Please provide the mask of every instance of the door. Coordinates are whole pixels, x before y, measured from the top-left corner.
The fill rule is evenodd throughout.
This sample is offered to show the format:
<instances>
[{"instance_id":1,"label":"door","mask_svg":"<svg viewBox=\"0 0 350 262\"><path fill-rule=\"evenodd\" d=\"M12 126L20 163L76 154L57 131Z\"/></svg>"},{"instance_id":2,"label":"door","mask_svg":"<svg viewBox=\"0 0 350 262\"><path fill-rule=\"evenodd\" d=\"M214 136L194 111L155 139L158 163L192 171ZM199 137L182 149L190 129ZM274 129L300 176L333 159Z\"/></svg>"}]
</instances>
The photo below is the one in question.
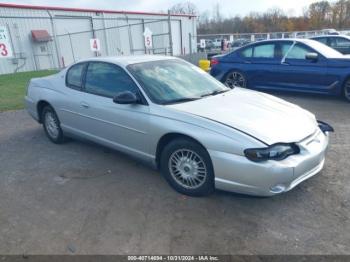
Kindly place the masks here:
<instances>
[{"instance_id":1,"label":"door","mask_svg":"<svg viewBox=\"0 0 350 262\"><path fill-rule=\"evenodd\" d=\"M267 42L247 47L240 52L240 55L244 61L242 66L243 70L246 75L248 82L248 86L254 88L269 88L273 87L274 83L274 71L276 66L280 64L280 59L278 56L275 42Z\"/></svg>"},{"instance_id":2,"label":"door","mask_svg":"<svg viewBox=\"0 0 350 262\"><path fill-rule=\"evenodd\" d=\"M55 16L54 20L57 37L57 43L58 45L61 63L65 66L69 65L78 61L82 59L91 57L95 56L94 52L90 50L90 39L93 38L92 23L91 18L87 17L69 16Z\"/></svg>"},{"instance_id":3,"label":"door","mask_svg":"<svg viewBox=\"0 0 350 262\"><path fill-rule=\"evenodd\" d=\"M122 68L110 63L102 62L89 62L87 66L83 87L83 91L77 101L79 105L78 119L74 127L91 139L103 144L115 147L116 149L142 157L147 158L152 156L147 154L148 148L147 142L149 123L149 108L146 102L142 101L137 104L116 104L112 99L120 92L129 91L134 93L142 98L140 91L132 79Z\"/></svg>"},{"instance_id":4,"label":"door","mask_svg":"<svg viewBox=\"0 0 350 262\"><path fill-rule=\"evenodd\" d=\"M276 67L275 76L276 85L280 89L298 91L321 92L326 92L330 89L331 82L327 74L328 73L327 64L327 59L320 54L303 43L295 42L281 42L280 47L283 57L278 67ZM319 57L314 60L305 58L307 53L316 53Z\"/></svg>"},{"instance_id":5,"label":"door","mask_svg":"<svg viewBox=\"0 0 350 262\"><path fill-rule=\"evenodd\" d=\"M61 79L62 83L61 96L58 96L55 98L57 102L56 111L59 117L63 131L66 132L81 135L79 128L80 123L84 120L80 115L80 101L81 97L84 93L82 92L83 82L83 75L86 69L87 63L83 62L74 65L68 69L64 79Z\"/></svg>"},{"instance_id":6,"label":"door","mask_svg":"<svg viewBox=\"0 0 350 262\"><path fill-rule=\"evenodd\" d=\"M143 96L134 82L128 74L120 67L113 64L102 62L90 62L87 68L84 87L85 92L81 99L81 115L85 115L85 121L79 128L99 140L110 143L122 150L143 155L147 151L147 147L149 122L149 108L146 102L141 102L138 104L117 104L112 100L118 93L126 91L132 92L141 97Z\"/></svg>"}]
</instances>

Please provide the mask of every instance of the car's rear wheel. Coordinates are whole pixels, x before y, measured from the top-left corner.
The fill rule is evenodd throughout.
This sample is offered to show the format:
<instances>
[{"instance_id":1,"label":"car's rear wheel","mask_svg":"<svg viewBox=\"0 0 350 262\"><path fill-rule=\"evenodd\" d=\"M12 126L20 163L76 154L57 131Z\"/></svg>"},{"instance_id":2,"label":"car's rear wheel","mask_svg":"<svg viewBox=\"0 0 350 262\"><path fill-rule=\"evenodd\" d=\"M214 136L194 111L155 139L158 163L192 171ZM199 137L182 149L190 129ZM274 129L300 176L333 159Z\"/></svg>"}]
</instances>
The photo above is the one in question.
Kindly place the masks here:
<instances>
[{"instance_id":1,"label":"car's rear wheel","mask_svg":"<svg viewBox=\"0 0 350 262\"><path fill-rule=\"evenodd\" d=\"M350 102L350 79L348 79L345 83L343 90L343 94L345 99L349 102Z\"/></svg>"},{"instance_id":2,"label":"car's rear wheel","mask_svg":"<svg viewBox=\"0 0 350 262\"><path fill-rule=\"evenodd\" d=\"M214 191L214 173L210 157L206 150L199 144L189 139L182 138L173 141L166 145L161 155L160 162L160 168L162 173L169 184L177 191L183 194L194 196L203 196L208 195Z\"/></svg>"},{"instance_id":3,"label":"car's rear wheel","mask_svg":"<svg viewBox=\"0 0 350 262\"><path fill-rule=\"evenodd\" d=\"M230 88L239 87L246 87L246 83L247 84L245 76L240 72L236 71L231 71L233 72L228 73L225 79L225 80L224 84Z\"/></svg>"},{"instance_id":4,"label":"car's rear wheel","mask_svg":"<svg viewBox=\"0 0 350 262\"><path fill-rule=\"evenodd\" d=\"M45 106L42 111L42 121L44 130L48 138L54 143L59 144L64 142L65 140L65 136L64 138L63 132L60 126L60 122L54 110L51 106Z\"/></svg>"}]
</instances>

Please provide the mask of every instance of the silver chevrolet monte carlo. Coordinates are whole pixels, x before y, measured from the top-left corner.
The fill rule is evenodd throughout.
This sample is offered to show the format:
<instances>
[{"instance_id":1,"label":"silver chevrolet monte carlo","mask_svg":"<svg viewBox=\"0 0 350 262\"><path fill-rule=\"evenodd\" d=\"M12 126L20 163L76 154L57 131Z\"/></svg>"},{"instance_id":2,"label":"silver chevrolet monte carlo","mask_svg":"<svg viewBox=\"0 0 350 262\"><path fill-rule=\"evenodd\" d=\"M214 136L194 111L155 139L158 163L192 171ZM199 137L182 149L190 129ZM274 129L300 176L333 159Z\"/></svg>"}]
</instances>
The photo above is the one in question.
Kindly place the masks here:
<instances>
[{"instance_id":1,"label":"silver chevrolet monte carlo","mask_svg":"<svg viewBox=\"0 0 350 262\"><path fill-rule=\"evenodd\" d=\"M25 99L28 112L34 119L43 124L44 130L49 139L55 143L63 143L66 137L81 137L134 156L150 163L160 170L169 184L178 192L193 196L202 196L211 193L215 188L228 191L261 196L270 196L289 191L300 183L316 174L323 168L329 133L334 130L328 124L316 120L313 114L295 105L270 95L241 88L230 89L197 67L177 58L158 56L128 56L122 57L94 58L81 61L52 76L32 79L28 85Z\"/></svg>"}]
</instances>

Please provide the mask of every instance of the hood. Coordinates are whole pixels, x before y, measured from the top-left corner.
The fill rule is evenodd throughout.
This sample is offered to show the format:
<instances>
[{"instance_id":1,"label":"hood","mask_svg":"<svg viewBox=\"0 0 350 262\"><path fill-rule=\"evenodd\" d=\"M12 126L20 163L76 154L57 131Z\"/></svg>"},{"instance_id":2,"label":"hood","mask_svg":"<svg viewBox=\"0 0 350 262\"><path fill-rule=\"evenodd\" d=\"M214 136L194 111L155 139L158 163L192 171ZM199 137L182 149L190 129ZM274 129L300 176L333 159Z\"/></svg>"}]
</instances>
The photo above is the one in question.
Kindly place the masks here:
<instances>
[{"instance_id":1,"label":"hood","mask_svg":"<svg viewBox=\"0 0 350 262\"><path fill-rule=\"evenodd\" d=\"M218 95L180 104L168 105L168 107L215 121L239 130L269 145L281 142L298 142L315 132L317 127L317 123L314 115L303 109L295 105L273 96L258 92L240 88L236 88L231 91Z\"/></svg>"}]
</instances>

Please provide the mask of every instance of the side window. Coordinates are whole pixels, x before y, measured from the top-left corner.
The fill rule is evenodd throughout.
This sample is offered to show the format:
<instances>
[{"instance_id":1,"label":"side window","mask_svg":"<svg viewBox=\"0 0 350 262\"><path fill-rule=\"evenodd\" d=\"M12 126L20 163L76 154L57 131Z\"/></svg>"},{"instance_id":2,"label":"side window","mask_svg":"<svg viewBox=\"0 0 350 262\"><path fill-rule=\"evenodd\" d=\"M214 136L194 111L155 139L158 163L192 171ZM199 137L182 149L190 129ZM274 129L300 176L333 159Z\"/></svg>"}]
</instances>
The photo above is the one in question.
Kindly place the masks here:
<instances>
[{"instance_id":1,"label":"side window","mask_svg":"<svg viewBox=\"0 0 350 262\"><path fill-rule=\"evenodd\" d=\"M86 63L81 63L73 66L69 69L66 75L66 85L74 89L81 89L82 85L82 76Z\"/></svg>"},{"instance_id":2,"label":"side window","mask_svg":"<svg viewBox=\"0 0 350 262\"><path fill-rule=\"evenodd\" d=\"M258 45L254 47L253 57L256 58L274 58L274 54L275 46L274 44L261 44L263 45Z\"/></svg>"},{"instance_id":3,"label":"side window","mask_svg":"<svg viewBox=\"0 0 350 262\"><path fill-rule=\"evenodd\" d=\"M311 49L298 43L289 51L289 52L286 58L289 59L306 59L305 57L307 53L312 52L314 52Z\"/></svg>"},{"instance_id":4,"label":"side window","mask_svg":"<svg viewBox=\"0 0 350 262\"><path fill-rule=\"evenodd\" d=\"M91 62L88 66L85 83L85 91L91 93L103 96L110 97L114 97L117 93L125 91L138 92L138 89L136 85L127 73L121 68L115 65L107 63L99 62Z\"/></svg>"},{"instance_id":5,"label":"side window","mask_svg":"<svg viewBox=\"0 0 350 262\"><path fill-rule=\"evenodd\" d=\"M336 46L338 47L342 47L349 48L350 46L350 40L349 40L345 38L339 38L341 37L337 38L336 39Z\"/></svg>"},{"instance_id":6,"label":"side window","mask_svg":"<svg viewBox=\"0 0 350 262\"><path fill-rule=\"evenodd\" d=\"M318 39L314 39L317 40L319 42L320 42L327 45L327 38L316 38Z\"/></svg>"},{"instance_id":7,"label":"side window","mask_svg":"<svg viewBox=\"0 0 350 262\"><path fill-rule=\"evenodd\" d=\"M251 58L253 53L253 49L252 47L248 47L241 51L241 56L245 58Z\"/></svg>"},{"instance_id":8,"label":"side window","mask_svg":"<svg viewBox=\"0 0 350 262\"><path fill-rule=\"evenodd\" d=\"M285 43L281 43L280 48L281 56L279 57L283 57L281 58L285 57L285 56L290 49L293 43L291 42L283 42Z\"/></svg>"},{"instance_id":9,"label":"side window","mask_svg":"<svg viewBox=\"0 0 350 262\"><path fill-rule=\"evenodd\" d=\"M330 38L330 47L337 47L337 43L336 38Z\"/></svg>"}]
</instances>

